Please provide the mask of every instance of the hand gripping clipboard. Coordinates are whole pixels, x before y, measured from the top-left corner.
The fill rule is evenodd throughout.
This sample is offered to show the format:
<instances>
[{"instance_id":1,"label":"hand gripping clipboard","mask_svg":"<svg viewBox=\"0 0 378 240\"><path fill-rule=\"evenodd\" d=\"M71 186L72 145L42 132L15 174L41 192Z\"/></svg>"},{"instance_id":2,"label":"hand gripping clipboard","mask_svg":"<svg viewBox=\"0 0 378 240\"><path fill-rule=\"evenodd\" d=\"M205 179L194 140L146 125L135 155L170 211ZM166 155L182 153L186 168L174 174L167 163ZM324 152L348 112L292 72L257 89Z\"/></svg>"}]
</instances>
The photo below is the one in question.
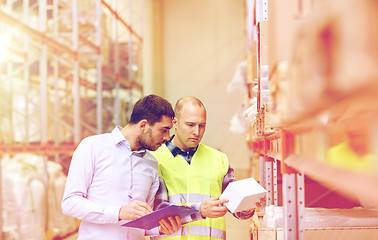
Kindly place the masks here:
<instances>
[{"instance_id":1,"label":"hand gripping clipboard","mask_svg":"<svg viewBox=\"0 0 378 240\"><path fill-rule=\"evenodd\" d=\"M173 205L169 205L169 206L162 208L151 213L136 219L128 222L122 225L122 226L127 227L139 228L149 230L160 225L159 222L161 219L170 217L179 216L182 218L195 213L199 211L189 207L183 206Z\"/></svg>"}]
</instances>

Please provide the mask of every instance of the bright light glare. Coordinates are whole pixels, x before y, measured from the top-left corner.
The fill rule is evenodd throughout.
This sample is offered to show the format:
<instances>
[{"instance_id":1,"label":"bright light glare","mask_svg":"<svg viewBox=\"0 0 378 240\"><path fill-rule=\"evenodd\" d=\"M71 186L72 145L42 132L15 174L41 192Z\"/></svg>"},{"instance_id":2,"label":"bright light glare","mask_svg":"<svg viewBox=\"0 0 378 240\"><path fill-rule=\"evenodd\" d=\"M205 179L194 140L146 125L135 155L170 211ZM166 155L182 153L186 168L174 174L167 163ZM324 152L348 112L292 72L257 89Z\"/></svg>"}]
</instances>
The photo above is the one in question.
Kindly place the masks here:
<instances>
[{"instance_id":1,"label":"bright light glare","mask_svg":"<svg viewBox=\"0 0 378 240\"><path fill-rule=\"evenodd\" d=\"M9 57L9 53L7 48L9 41L9 39L7 37L3 36L1 37L0 38L0 61L3 61L8 59Z\"/></svg>"}]
</instances>

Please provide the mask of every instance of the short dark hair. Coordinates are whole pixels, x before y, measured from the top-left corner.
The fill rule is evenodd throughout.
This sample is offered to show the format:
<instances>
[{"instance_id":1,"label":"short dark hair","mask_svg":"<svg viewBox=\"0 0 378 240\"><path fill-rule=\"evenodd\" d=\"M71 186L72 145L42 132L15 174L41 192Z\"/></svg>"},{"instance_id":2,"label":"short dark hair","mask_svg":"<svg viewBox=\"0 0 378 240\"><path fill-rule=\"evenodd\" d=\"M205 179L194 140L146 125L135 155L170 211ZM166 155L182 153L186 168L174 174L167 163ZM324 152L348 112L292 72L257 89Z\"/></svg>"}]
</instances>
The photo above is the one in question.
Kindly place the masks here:
<instances>
[{"instance_id":1,"label":"short dark hair","mask_svg":"<svg viewBox=\"0 0 378 240\"><path fill-rule=\"evenodd\" d=\"M156 95L152 94L142 98L135 103L130 119L130 124L135 124L144 119L146 119L149 124L153 125L161 120L162 116L166 116L174 118L174 112L170 103L165 99Z\"/></svg>"}]
</instances>

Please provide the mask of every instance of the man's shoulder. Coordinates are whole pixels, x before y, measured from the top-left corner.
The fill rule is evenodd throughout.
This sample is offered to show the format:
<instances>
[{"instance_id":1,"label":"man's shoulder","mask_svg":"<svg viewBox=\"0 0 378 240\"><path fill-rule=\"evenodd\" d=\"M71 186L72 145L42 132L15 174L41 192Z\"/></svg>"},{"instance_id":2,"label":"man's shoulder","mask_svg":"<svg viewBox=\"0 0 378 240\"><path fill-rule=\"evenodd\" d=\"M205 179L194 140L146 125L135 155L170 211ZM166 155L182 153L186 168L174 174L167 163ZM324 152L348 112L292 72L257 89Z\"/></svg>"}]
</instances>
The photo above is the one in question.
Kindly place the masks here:
<instances>
[{"instance_id":1,"label":"man's shoulder","mask_svg":"<svg viewBox=\"0 0 378 240\"><path fill-rule=\"evenodd\" d=\"M200 143L198 147L198 150L205 152L211 153L213 154L217 154L226 156L226 154L217 149L204 144Z\"/></svg>"},{"instance_id":2,"label":"man's shoulder","mask_svg":"<svg viewBox=\"0 0 378 240\"><path fill-rule=\"evenodd\" d=\"M159 156L163 154L169 153L170 152L167 146L165 145L167 144L162 144L157 150L153 151L147 151L157 158Z\"/></svg>"},{"instance_id":3,"label":"man's shoulder","mask_svg":"<svg viewBox=\"0 0 378 240\"><path fill-rule=\"evenodd\" d=\"M110 133L103 133L105 134L101 134L88 136L82 139L80 144L82 144L88 145L86 144L95 145L99 144L103 145L106 141L106 140L110 138Z\"/></svg>"},{"instance_id":4,"label":"man's shoulder","mask_svg":"<svg viewBox=\"0 0 378 240\"><path fill-rule=\"evenodd\" d=\"M204 151L210 151L219 153L223 153L221 151L215 148L209 146L202 143L199 143L198 148L199 149L203 150Z\"/></svg>"},{"instance_id":5,"label":"man's shoulder","mask_svg":"<svg viewBox=\"0 0 378 240\"><path fill-rule=\"evenodd\" d=\"M147 151L143 158L147 160L154 161L152 162L157 162L157 160L155 156L149 151Z\"/></svg>"}]
</instances>

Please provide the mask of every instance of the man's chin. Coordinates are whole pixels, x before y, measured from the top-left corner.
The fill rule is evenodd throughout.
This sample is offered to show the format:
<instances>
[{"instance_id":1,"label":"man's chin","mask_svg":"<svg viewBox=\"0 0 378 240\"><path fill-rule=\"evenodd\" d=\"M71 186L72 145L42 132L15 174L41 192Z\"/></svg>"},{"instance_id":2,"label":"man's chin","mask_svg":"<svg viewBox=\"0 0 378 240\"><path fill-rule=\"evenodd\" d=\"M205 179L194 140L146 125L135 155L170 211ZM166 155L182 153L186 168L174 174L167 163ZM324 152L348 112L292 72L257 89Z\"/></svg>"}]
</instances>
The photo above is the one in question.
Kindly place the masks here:
<instances>
[{"instance_id":1,"label":"man's chin","mask_svg":"<svg viewBox=\"0 0 378 240\"><path fill-rule=\"evenodd\" d=\"M150 151L155 151L163 144L159 144L157 145L156 145L152 147L151 147Z\"/></svg>"},{"instance_id":2,"label":"man's chin","mask_svg":"<svg viewBox=\"0 0 378 240\"><path fill-rule=\"evenodd\" d=\"M189 148L194 148L198 146L199 142L190 142L188 145Z\"/></svg>"}]
</instances>

